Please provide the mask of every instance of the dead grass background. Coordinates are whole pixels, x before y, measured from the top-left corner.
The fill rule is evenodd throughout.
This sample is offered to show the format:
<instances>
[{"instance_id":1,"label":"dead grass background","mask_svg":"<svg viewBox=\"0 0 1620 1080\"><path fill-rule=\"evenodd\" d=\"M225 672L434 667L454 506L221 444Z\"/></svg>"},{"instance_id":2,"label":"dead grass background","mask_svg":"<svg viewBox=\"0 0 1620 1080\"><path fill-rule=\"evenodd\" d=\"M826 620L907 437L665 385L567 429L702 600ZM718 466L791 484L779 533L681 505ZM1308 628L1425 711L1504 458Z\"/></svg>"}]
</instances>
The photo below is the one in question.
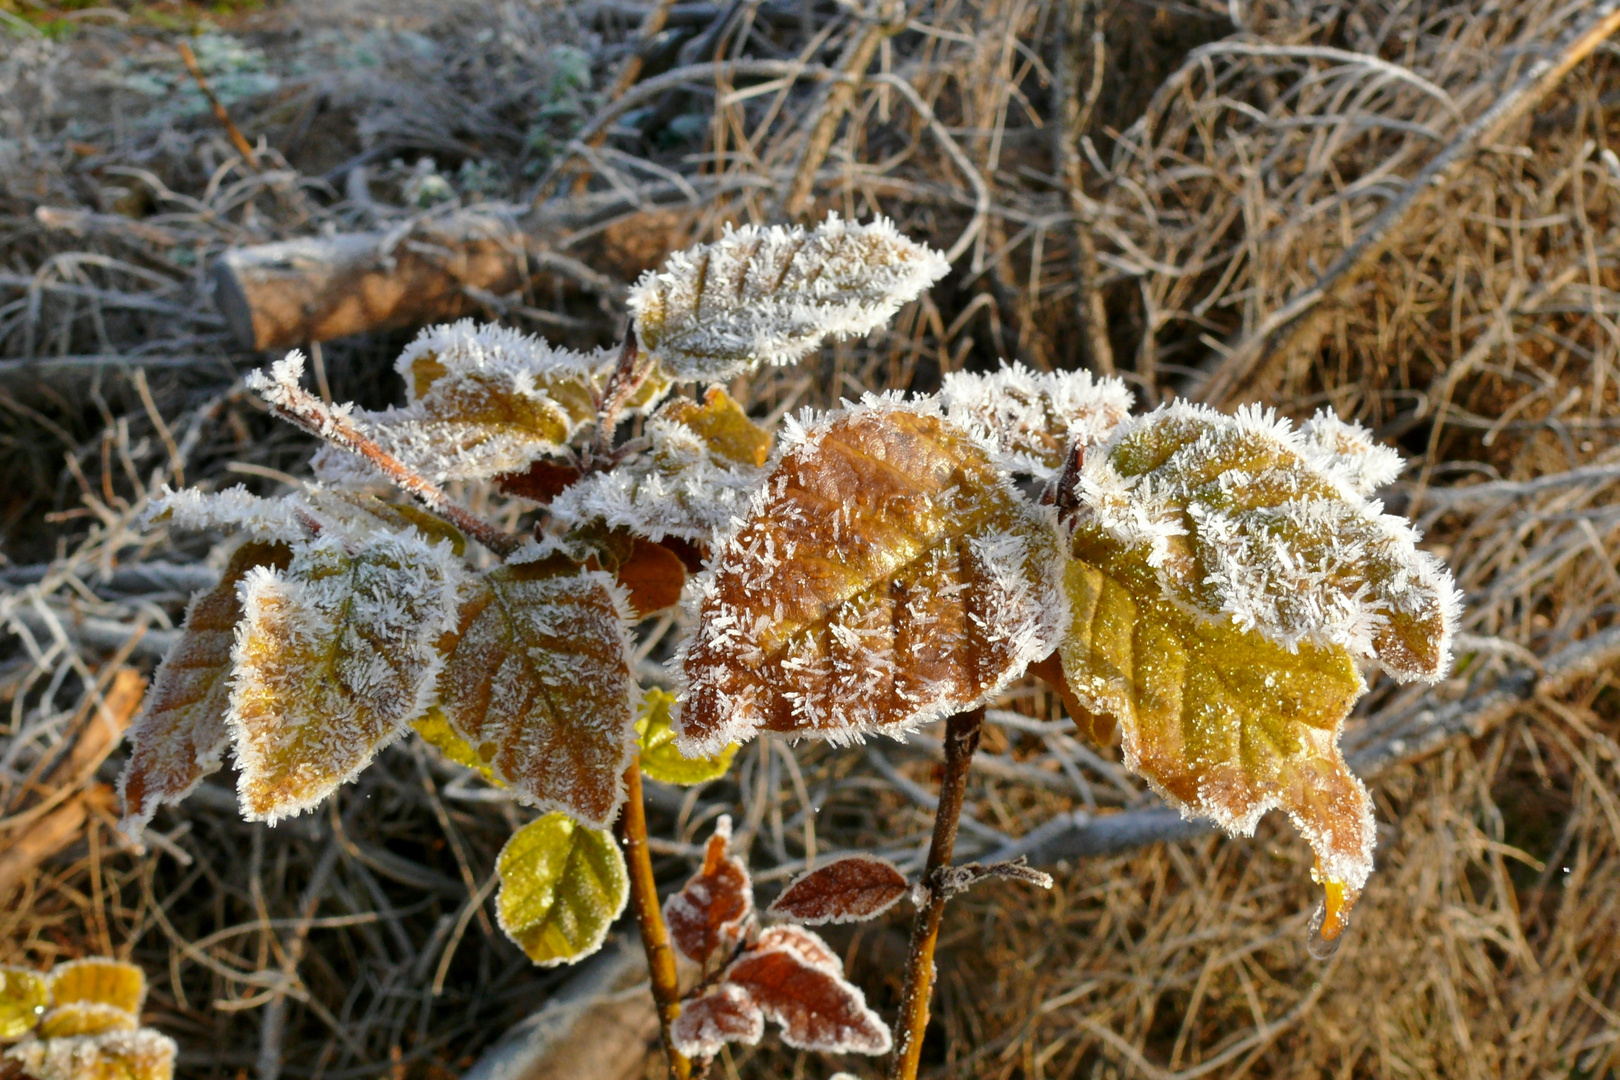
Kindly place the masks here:
<instances>
[{"instance_id":1,"label":"dead grass background","mask_svg":"<svg viewBox=\"0 0 1620 1080\"><path fill-rule=\"evenodd\" d=\"M1263 401L1299 418L1325 404L1364 421L1415 460L1389 502L1422 522L1469 596L1459 672L1432 692L1375 684L1348 738L1377 764L1380 863L1343 950L1324 966L1305 955L1309 854L1287 828L1269 820L1253 841L1205 837L1062 865L1052 894L989 886L951 907L926 1063L937 1077L1620 1077L1620 689L1614 682L1620 463L1620 180L1617 49L1605 42L1417 199L1412 180L1606 3L936 0L911 5L815 171L816 212L883 213L958 258L952 277L872 341L829 348L817 363L757 378L763 415L1015 357L1039 367L1113 366L1149 405L1171 394ZM624 192L630 232L653 200L697 238L731 220L767 220L796 172L840 57L871 25L835 4L675 5L637 86L616 103L605 97L646 9L634 3L439 5L285 3L220 15L198 52L238 125L261 143L262 169L247 168L187 83L173 44L203 13L174 5L57 11L30 0L0 0L0 522L4 532L0 845L20 851L52 809L84 807L71 842L20 877L0 908L0 962L38 965L97 951L136 958L154 983L148 1019L180 1040L184 1076L452 1076L566 976L534 970L491 926L494 853L524 812L405 744L316 813L269 830L239 822L226 775L157 820L149 853L120 846L106 796L120 753L87 776L61 765L101 719L121 668L149 669L217 553L206 538L141 533L139 512L160 483L246 484L267 493L302 470L310 446L237 390L235 376L264 358L236 351L211 303L205 269L226 245L405 223L435 196L520 210L537 193ZM938 740L925 734L909 746L749 748L728 780L695 793L654 792L663 875L675 882L717 813L735 813L766 889L818 854L859 846L919 863ZM1024 687L994 715L972 789L962 858L1001 850L1060 813L1142 811L1154 801L1101 751L1070 739L1055 703ZM385 405L399 333L325 343L321 361L332 396ZM574 340L609 340L617 330L588 297L554 293L506 298L506 320ZM837 937L872 1000L892 1009L905 926L901 919ZM837 1065L767 1044L721 1063L726 1076L824 1077ZM1404 197L1411 203L1373 262L1332 278L1334 262ZM1583 676L1536 685L1543 665L1584 642L1611 642ZM1435 744L1421 734L1449 706L1462 735ZM805 65L806 79L746 74L755 61ZM1321 301L1281 328L1276 319L1326 278Z\"/></svg>"}]
</instances>

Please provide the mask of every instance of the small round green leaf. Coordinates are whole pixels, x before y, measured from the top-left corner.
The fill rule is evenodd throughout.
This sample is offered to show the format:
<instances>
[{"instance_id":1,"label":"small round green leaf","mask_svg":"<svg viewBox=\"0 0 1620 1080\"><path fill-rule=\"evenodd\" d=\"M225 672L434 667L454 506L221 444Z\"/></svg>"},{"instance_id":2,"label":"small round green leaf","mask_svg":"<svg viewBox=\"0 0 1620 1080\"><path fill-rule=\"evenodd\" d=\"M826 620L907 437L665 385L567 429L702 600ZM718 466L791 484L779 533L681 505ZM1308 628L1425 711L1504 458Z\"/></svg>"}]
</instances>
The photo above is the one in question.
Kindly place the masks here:
<instances>
[{"instance_id":1,"label":"small round green leaf","mask_svg":"<svg viewBox=\"0 0 1620 1080\"><path fill-rule=\"evenodd\" d=\"M549 966L575 962L595 952L605 939L608 928L626 906L629 884L625 860L610 832L587 828L561 812L552 812L526 825L511 837L498 857L497 868L502 884L496 901L500 928L538 965Z\"/></svg>"},{"instance_id":2,"label":"small round green leaf","mask_svg":"<svg viewBox=\"0 0 1620 1080\"><path fill-rule=\"evenodd\" d=\"M681 755L674 743L675 734L671 726L671 708L676 700L676 696L655 688L647 691L636 726L641 770L645 777L666 783L689 786L717 779L726 773L738 748L737 743L731 743L715 756L691 758Z\"/></svg>"}]
</instances>

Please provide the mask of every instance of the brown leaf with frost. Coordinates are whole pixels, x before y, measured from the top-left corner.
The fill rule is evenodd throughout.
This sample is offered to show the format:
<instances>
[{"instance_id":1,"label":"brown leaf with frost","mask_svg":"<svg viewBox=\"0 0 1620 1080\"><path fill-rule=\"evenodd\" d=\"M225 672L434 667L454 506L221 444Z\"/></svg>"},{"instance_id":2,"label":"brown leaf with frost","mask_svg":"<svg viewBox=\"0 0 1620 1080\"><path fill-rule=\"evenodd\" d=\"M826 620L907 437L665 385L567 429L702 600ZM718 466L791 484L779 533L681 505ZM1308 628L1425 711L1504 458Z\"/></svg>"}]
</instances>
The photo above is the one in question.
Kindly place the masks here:
<instances>
[{"instance_id":1,"label":"brown leaf with frost","mask_svg":"<svg viewBox=\"0 0 1620 1080\"><path fill-rule=\"evenodd\" d=\"M156 671L141 714L128 732L132 751L118 783L124 808L121 829L136 840L160 804L180 802L205 777L220 768L230 735L224 719L230 696L230 672L234 630L243 613L237 587L248 571L259 565L284 570L292 555L285 544L249 542L236 549L216 587L196 594L188 607L179 642L170 650Z\"/></svg>"},{"instance_id":2,"label":"brown leaf with frost","mask_svg":"<svg viewBox=\"0 0 1620 1080\"><path fill-rule=\"evenodd\" d=\"M811 427L767 479L747 521L716 542L711 569L695 581L697 627L684 656L686 691L678 728L682 753L705 755L764 730L847 741L874 732L897 733L983 701L1056 645L1066 613L1058 568L1062 554L1052 520L1022 497L976 441L929 409L871 398L861 407L832 415Z\"/></svg>"},{"instance_id":3,"label":"brown leaf with frost","mask_svg":"<svg viewBox=\"0 0 1620 1080\"><path fill-rule=\"evenodd\" d=\"M634 688L626 650L627 600L608 573L582 570L564 558L541 562L507 564L471 581L461 606L459 631L439 680L440 707L455 732L469 743L500 780L537 808L564 812L595 829L607 828L624 798L623 774L635 744Z\"/></svg>"},{"instance_id":4,"label":"brown leaf with frost","mask_svg":"<svg viewBox=\"0 0 1620 1080\"><path fill-rule=\"evenodd\" d=\"M909 892L910 886L905 876L889 861L876 856L859 854L845 857L806 872L793 880L769 907L769 914L788 917L807 925L861 921L876 918Z\"/></svg>"},{"instance_id":5,"label":"brown leaf with frost","mask_svg":"<svg viewBox=\"0 0 1620 1080\"><path fill-rule=\"evenodd\" d=\"M707 843L703 866L681 890L666 899L663 911L673 942L682 955L705 968L715 959L725 960L745 935L754 912L751 877L744 861L727 853L732 830L730 817L722 816Z\"/></svg>"},{"instance_id":6,"label":"brown leaf with frost","mask_svg":"<svg viewBox=\"0 0 1620 1080\"><path fill-rule=\"evenodd\" d=\"M755 1046L763 1035L764 1015L745 989L732 984L722 983L697 997L683 1002L679 1014L670 1027L670 1038L678 1052L690 1058L707 1058L718 1053L722 1045L734 1042Z\"/></svg>"},{"instance_id":7,"label":"brown leaf with frost","mask_svg":"<svg viewBox=\"0 0 1620 1080\"><path fill-rule=\"evenodd\" d=\"M885 1054L892 1048L892 1036L887 1026L866 1004L863 992L843 978L842 964L818 936L795 925L770 927L750 949L727 968L723 982L743 989L765 1016L781 1026L783 1043L798 1049L836 1053Z\"/></svg>"}]
</instances>

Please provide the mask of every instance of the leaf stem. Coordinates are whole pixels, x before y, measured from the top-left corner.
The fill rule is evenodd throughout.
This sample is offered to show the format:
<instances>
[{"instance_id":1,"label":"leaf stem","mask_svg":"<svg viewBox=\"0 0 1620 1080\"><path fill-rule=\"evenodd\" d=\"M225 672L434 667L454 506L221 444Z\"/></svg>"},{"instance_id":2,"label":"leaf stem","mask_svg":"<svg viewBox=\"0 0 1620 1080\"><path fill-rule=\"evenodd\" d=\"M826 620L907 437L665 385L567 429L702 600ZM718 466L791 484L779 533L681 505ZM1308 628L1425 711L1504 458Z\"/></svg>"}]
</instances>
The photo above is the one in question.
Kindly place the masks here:
<instances>
[{"instance_id":1,"label":"leaf stem","mask_svg":"<svg viewBox=\"0 0 1620 1080\"><path fill-rule=\"evenodd\" d=\"M932 838L923 879L929 897L919 909L912 932L905 973L903 998L897 1023L897 1042L889 1073L890 1080L915 1080L918 1074L923 1039L929 1013L934 974L934 954L944 906L950 894L940 880L951 864L971 759L978 745L985 712L982 707L953 715L948 721L944 741L945 761Z\"/></svg>"},{"instance_id":2,"label":"leaf stem","mask_svg":"<svg viewBox=\"0 0 1620 1080\"><path fill-rule=\"evenodd\" d=\"M362 433L344 411L331 408L297 384L296 373L301 366L282 371L279 363L270 378L256 372L248 378L247 385L264 397L279 417L369 461L394 485L420 501L430 510L502 558L509 556L523 545L522 538L507 533L484 521L454 501L443 490Z\"/></svg>"},{"instance_id":3,"label":"leaf stem","mask_svg":"<svg viewBox=\"0 0 1620 1080\"><path fill-rule=\"evenodd\" d=\"M625 773L627 796L617 827L629 870L631 904L638 926L647 960L653 995L659 1016L662 1040L668 1059L669 1080L689 1080L692 1074L691 1062L675 1050L670 1035L670 1026L680 1010L680 997L675 960L668 932L661 914L647 841L647 828L639 763L633 760Z\"/></svg>"}]
</instances>

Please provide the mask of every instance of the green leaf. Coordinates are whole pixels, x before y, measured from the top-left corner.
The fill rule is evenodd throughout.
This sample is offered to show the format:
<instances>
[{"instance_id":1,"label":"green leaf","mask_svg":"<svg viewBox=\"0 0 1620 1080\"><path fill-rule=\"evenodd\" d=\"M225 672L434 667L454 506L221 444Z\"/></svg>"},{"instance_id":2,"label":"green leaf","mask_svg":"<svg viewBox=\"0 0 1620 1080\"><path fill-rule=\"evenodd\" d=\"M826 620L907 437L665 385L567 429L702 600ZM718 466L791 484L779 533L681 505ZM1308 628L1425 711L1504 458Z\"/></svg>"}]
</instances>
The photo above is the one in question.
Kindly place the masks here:
<instances>
[{"instance_id":1,"label":"green leaf","mask_svg":"<svg viewBox=\"0 0 1620 1080\"><path fill-rule=\"evenodd\" d=\"M537 964L546 967L576 962L599 949L611 924L623 910L628 899L629 881L624 857L611 833L581 826L565 814L554 812L530 822L510 838L498 857L497 868L501 881L496 908L501 929Z\"/></svg>"},{"instance_id":2,"label":"green leaf","mask_svg":"<svg viewBox=\"0 0 1620 1080\"><path fill-rule=\"evenodd\" d=\"M7 1040L20 1038L34 1027L49 1003L49 989L45 978L30 970L13 967L0 967L0 1039Z\"/></svg>"},{"instance_id":3,"label":"green leaf","mask_svg":"<svg viewBox=\"0 0 1620 1080\"><path fill-rule=\"evenodd\" d=\"M636 727L639 741L641 771L646 777L666 783L689 786L717 779L726 773L738 748L735 742L713 757L689 758L681 755L674 743L675 735L670 722L670 711L676 700L675 695L657 689L647 691Z\"/></svg>"}]
</instances>

